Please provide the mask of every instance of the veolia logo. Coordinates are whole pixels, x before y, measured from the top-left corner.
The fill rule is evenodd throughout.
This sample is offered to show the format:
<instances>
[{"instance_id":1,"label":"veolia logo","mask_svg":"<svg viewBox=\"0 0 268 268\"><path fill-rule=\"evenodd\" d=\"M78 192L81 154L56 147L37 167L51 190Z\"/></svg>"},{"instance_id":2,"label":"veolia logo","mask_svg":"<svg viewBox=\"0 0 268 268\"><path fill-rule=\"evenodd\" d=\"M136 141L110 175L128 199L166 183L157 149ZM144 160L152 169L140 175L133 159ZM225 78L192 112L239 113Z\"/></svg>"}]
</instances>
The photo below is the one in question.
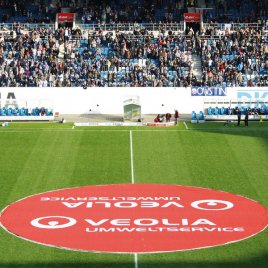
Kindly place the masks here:
<instances>
[{"instance_id":1,"label":"veolia logo","mask_svg":"<svg viewBox=\"0 0 268 268\"><path fill-rule=\"evenodd\" d=\"M201 201L196 201L191 204L191 206L197 209L204 210L224 210L229 209L233 207L233 203L227 201L219 200L199 200ZM219 208L216 206L220 205L219 204L224 206ZM203 208L202 206L203 204Z\"/></svg>"},{"instance_id":2,"label":"veolia logo","mask_svg":"<svg viewBox=\"0 0 268 268\"><path fill-rule=\"evenodd\" d=\"M122 184L116 185L90 186L52 191L31 196L11 204L2 211L0 218L1 225L5 230L22 238L41 244L75 250L101 252L138 253L180 251L215 246L243 240L264 230L267 225L267 209L255 201L236 195L224 192L187 186L148 184Z\"/></svg>"},{"instance_id":3,"label":"veolia logo","mask_svg":"<svg viewBox=\"0 0 268 268\"><path fill-rule=\"evenodd\" d=\"M69 217L57 216L45 216L47 217L42 217L35 219L31 221L31 225L38 228L49 229L55 229L66 228L75 225L77 221L74 219ZM63 219L68 222L65 223L60 223ZM46 223L42 223L45 219L48 222Z\"/></svg>"}]
</instances>

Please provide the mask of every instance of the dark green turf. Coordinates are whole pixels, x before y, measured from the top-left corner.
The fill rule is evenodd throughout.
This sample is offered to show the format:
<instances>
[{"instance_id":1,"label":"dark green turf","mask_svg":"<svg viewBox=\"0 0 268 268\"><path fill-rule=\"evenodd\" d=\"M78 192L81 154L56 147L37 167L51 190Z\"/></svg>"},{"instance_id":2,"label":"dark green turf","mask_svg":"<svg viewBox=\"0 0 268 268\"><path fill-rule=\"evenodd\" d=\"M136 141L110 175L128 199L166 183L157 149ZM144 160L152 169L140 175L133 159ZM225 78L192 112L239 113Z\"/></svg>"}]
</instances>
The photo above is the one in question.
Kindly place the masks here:
<instances>
[{"instance_id":1,"label":"dark green turf","mask_svg":"<svg viewBox=\"0 0 268 268\"><path fill-rule=\"evenodd\" d=\"M248 128L231 125L224 127L222 123L210 123L194 125L187 123L188 129L180 123L178 127L164 128L124 128L114 127L78 128L72 129L72 124L32 123L11 124L8 128L0 127L0 210L8 204L26 196L50 190L84 185L126 183L131 183L130 148L130 129L132 129L133 141L134 167L135 183L164 183L189 185L222 190L242 195L253 199L268 207L268 126L265 122L262 127L257 123L251 123ZM146 254L138 256L138 268L153 267L195 267L222 268L232 267L251 268L268 267L268 232L267 230L254 237L231 245L192 251L162 254ZM98 254L74 252L38 245L15 237L0 229L0 267L58 267L62 268L69 267L134 267L134 256L117 254Z\"/></svg>"}]
</instances>

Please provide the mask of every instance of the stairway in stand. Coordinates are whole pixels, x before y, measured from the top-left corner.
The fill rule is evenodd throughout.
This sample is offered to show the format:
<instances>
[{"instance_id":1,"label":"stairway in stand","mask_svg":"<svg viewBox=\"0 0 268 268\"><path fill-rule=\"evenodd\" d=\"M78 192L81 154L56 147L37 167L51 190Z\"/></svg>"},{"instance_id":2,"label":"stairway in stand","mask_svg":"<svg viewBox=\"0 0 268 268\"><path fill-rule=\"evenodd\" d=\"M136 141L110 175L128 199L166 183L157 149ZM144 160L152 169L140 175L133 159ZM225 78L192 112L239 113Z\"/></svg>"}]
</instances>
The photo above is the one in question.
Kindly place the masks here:
<instances>
[{"instance_id":1,"label":"stairway in stand","mask_svg":"<svg viewBox=\"0 0 268 268\"><path fill-rule=\"evenodd\" d=\"M193 66L193 71L194 75L198 78L196 79L200 81L202 80L202 68L201 57L195 54L192 54Z\"/></svg>"}]
</instances>

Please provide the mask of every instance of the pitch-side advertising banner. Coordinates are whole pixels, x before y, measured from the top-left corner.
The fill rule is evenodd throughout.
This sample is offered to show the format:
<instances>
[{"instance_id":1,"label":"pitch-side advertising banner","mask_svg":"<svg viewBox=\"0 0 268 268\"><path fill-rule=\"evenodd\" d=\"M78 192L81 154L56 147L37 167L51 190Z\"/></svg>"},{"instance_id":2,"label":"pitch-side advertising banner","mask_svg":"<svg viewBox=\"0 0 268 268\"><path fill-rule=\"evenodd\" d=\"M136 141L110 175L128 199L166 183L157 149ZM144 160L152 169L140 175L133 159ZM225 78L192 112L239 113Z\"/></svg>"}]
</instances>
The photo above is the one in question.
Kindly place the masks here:
<instances>
[{"instance_id":1,"label":"pitch-side advertising banner","mask_svg":"<svg viewBox=\"0 0 268 268\"><path fill-rule=\"evenodd\" d=\"M87 88L89 89L78 88L0 88L0 107L23 107L28 108L43 107L52 108L54 112L58 112L62 114L123 114L124 101L127 96L139 96L142 114L164 114L168 112L172 113L176 108L182 114L190 114L194 111L202 111L204 108L204 98L219 101L224 100L235 101L239 100L246 101L253 101L260 100L260 102L268 101L268 88L252 88L248 87L242 88L203 87L191 88L159 88Z\"/></svg>"}]
</instances>

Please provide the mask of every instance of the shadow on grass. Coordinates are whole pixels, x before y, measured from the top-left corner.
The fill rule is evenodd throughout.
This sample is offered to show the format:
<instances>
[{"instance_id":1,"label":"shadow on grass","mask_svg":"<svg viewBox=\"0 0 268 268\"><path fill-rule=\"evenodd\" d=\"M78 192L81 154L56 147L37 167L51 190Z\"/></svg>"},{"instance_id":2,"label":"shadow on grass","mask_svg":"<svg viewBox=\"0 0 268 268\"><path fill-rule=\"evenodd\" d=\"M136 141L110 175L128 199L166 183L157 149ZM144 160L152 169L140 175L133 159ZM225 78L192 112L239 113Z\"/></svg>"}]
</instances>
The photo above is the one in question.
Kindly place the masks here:
<instances>
[{"instance_id":1,"label":"shadow on grass","mask_svg":"<svg viewBox=\"0 0 268 268\"><path fill-rule=\"evenodd\" d=\"M229 135L245 136L252 137L262 138L266 141L268 142L268 122L263 123L263 125L258 124L260 123L254 122L250 122L248 127L244 127L244 121L243 123L242 121L240 126L236 126L236 123L230 123L229 125L225 126L224 127L224 122L213 123L209 122L210 123L205 123L204 125L200 124L188 124L189 130L192 131L198 131L206 133L224 134Z\"/></svg>"},{"instance_id":2,"label":"shadow on grass","mask_svg":"<svg viewBox=\"0 0 268 268\"><path fill-rule=\"evenodd\" d=\"M268 260L268 252L265 254L253 257L249 257L247 260L234 262L222 261L212 262L214 261L205 260L201 262L192 261L187 262L183 261L182 262L168 261L168 254L165 262L163 256L159 262L159 258L155 254L156 260L149 261L145 261L139 260L138 265L139 268L196 268L267 268ZM78 268L101 268L105 267L112 268L131 268L135 267L134 261L132 262L122 262L118 263L112 262L95 262L71 263L64 262L60 263L55 263L51 262L43 263L45 262L40 263L36 262L32 263L11 263L7 264L0 261L0 267L3 268L65 268L69 268L73 267Z\"/></svg>"}]
</instances>

